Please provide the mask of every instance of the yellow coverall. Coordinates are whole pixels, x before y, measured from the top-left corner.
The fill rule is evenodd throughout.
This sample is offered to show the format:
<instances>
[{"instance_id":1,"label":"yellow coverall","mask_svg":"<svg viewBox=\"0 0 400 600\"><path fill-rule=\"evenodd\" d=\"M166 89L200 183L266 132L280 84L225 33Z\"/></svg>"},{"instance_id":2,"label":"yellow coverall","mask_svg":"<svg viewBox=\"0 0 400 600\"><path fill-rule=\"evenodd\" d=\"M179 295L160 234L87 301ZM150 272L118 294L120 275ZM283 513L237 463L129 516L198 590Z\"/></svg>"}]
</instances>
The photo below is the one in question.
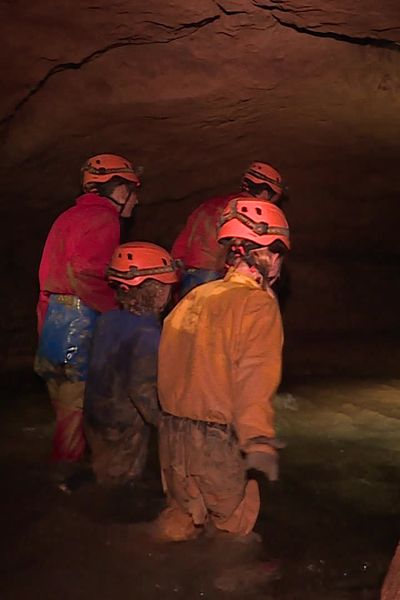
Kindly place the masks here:
<instances>
[{"instance_id":1,"label":"yellow coverall","mask_svg":"<svg viewBox=\"0 0 400 600\"><path fill-rule=\"evenodd\" d=\"M159 352L158 379L159 398L162 410L159 432L160 458L163 482L168 501L168 507L157 520L160 535L172 539L187 539L196 535L200 526L211 520L217 528L244 536L252 530L259 512L259 494L257 481L247 479L243 453L252 451L277 452L267 442L275 436L272 400L280 381L283 334L278 303L272 292L263 290L251 277L230 270L223 280L214 281L195 288L179 303L165 320Z\"/></svg>"}]
</instances>

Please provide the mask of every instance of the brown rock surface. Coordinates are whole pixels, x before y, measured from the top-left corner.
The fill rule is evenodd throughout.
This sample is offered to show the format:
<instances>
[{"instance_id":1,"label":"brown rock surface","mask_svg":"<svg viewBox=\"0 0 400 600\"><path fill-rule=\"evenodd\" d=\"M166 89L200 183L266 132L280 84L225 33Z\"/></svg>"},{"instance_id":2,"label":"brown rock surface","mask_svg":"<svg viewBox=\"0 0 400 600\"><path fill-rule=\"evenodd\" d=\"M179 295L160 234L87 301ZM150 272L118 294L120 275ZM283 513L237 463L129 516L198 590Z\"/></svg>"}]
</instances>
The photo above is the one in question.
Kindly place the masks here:
<instances>
[{"instance_id":1,"label":"brown rock surface","mask_svg":"<svg viewBox=\"0 0 400 600\"><path fill-rule=\"evenodd\" d=\"M388 572L385 578L381 593L380 600L398 600L400 597L400 546L398 546L389 568Z\"/></svg>"},{"instance_id":2,"label":"brown rock surface","mask_svg":"<svg viewBox=\"0 0 400 600\"><path fill-rule=\"evenodd\" d=\"M308 4L299 0L141 1L66 0L26 2L15 0L1 3L0 18L3 46L0 60L3 92L0 102L3 204L2 277L8 284L3 295L1 325L5 335L4 352L12 344L15 353L35 344L33 335L36 271L43 241L52 220L77 194L79 167L88 154L104 151L122 152L145 167L145 180L133 235L170 245L191 209L212 193L233 190L245 165L254 158L268 159L284 173L291 189L287 212L293 232L294 250L289 264L293 291L285 313L287 333L340 336L394 332L398 326L398 259L400 248L398 229L400 122L399 100L400 78L400 6L397 0L314 1Z\"/></svg>"}]
</instances>

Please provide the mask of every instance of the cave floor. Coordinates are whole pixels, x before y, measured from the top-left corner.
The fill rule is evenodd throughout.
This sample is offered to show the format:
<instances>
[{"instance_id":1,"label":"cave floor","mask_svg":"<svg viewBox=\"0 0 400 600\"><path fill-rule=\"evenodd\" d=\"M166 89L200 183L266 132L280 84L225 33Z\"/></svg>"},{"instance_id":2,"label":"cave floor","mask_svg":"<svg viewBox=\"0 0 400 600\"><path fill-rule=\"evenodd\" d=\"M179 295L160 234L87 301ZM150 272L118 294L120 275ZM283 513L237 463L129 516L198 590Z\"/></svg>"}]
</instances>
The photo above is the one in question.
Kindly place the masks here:
<instances>
[{"instance_id":1,"label":"cave floor","mask_svg":"<svg viewBox=\"0 0 400 600\"><path fill-rule=\"evenodd\" d=\"M1 578L1 600L63 600L131 598L135 600L159 598L165 599L228 598L299 600L317 599L334 600L379 598L379 589L400 534L398 518L400 471L400 380L332 379L305 378L285 384L276 401L279 433L288 445L281 453L281 481L273 486L265 483L262 488L262 509L256 529L263 536L263 544L257 544L257 558L271 562L259 563L256 569L245 571L252 559L254 548L226 540L203 538L190 542L170 544L153 541L139 522L151 520L163 505L154 446L143 483L136 489L104 489L90 482L69 495L59 491L53 481L47 459L52 430L52 413L44 390L39 381L23 373L15 374L3 388L0 430L1 506ZM274 574L266 583L265 572Z\"/></svg>"}]
</instances>

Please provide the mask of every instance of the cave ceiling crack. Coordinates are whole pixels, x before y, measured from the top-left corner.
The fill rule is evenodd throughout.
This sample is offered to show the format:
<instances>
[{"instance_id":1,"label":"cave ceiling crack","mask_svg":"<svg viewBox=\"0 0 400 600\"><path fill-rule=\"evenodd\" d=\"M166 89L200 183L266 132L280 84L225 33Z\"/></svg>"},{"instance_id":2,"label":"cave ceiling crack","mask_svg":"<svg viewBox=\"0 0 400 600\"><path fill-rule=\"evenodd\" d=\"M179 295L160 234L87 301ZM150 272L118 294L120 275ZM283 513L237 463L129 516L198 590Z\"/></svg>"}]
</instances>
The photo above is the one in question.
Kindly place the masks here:
<instances>
[{"instance_id":1,"label":"cave ceiling crack","mask_svg":"<svg viewBox=\"0 0 400 600\"><path fill-rule=\"evenodd\" d=\"M220 19L221 15L217 14L203 19L196 22L182 23L175 27L166 25L161 23L153 23L168 30L171 34L171 36L161 40L148 39L132 36L120 38L116 41L92 52L78 61L61 63L52 67L17 103L14 107L12 111L0 119L0 126L3 127L10 123L22 107L46 85L49 80L56 75L62 72L72 70L78 70L87 64L112 51L126 46L135 45L144 45L167 44L194 34L204 27L211 24Z\"/></svg>"},{"instance_id":2,"label":"cave ceiling crack","mask_svg":"<svg viewBox=\"0 0 400 600\"><path fill-rule=\"evenodd\" d=\"M258 2L257 0L252 0L254 6L258 8L264 9L270 11L278 11L284 13L298 14L311 13L311 12L318 13L322 13L321 9L315 7L309 6L305 6L293 8L289 6L284 6L279 2L275 2L275 0L271 0L270 4Z\"/></svg>"},{"instance_id":3,"label":"cave ceiling crack","mask_svg":"<svg viewBox=\"0 0 400 600\"><path fill-rule=\"evenodd\" d=\"M224 15L229 16L237 15L242 14L248 14L248 12L243 10L232 10L225 8L225 6L219 2L215 0L214 1L215 4Z\"/></svg>"},{"instance_id":4,"label":"cave ceiling crack","mask_svg":"<svg viewBox=\"0 0 400 600\"><path fill-rule=\"evenodd\" d=\"M318 25L308 26L303 26L285 20L276 13L286 13L301 14L305 12L310 12L315 9L306 10L305 8L297 10L292 8L283 7L277 4L261 4L253 0L253 4L260 9L268 11L278 24L284 27L289 28L299 33L316 37L333 39L337 41L358 45L385 48L394 51L400 51L400 43L386 38L376 38L368 36L354 36L349 34L331 31L316 31L316 28L325 26L322 20ZM338 22L336 25L340 25Z\"/></svg>"}]
</instances>

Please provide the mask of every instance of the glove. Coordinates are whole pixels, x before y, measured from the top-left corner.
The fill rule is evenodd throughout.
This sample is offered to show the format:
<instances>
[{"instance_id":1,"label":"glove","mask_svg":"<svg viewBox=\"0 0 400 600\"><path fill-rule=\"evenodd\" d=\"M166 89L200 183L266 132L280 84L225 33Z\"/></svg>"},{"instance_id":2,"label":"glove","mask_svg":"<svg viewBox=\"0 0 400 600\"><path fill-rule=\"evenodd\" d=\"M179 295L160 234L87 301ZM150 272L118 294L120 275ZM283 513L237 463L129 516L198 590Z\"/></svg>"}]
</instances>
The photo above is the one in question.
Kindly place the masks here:
<instances>
[{"instance_id":1,"label":"glove","mask_svg":"<svg viewBox=\"0 0 400 600\"><path fill-rule=\"evenodd\" d=\"M278 454L275 450L267 452L260 452L256 451L247 453L245 457L246 470L254 469L261 472L272 482L279 480L279 467Z\"/></svg>"}]
</instances>

